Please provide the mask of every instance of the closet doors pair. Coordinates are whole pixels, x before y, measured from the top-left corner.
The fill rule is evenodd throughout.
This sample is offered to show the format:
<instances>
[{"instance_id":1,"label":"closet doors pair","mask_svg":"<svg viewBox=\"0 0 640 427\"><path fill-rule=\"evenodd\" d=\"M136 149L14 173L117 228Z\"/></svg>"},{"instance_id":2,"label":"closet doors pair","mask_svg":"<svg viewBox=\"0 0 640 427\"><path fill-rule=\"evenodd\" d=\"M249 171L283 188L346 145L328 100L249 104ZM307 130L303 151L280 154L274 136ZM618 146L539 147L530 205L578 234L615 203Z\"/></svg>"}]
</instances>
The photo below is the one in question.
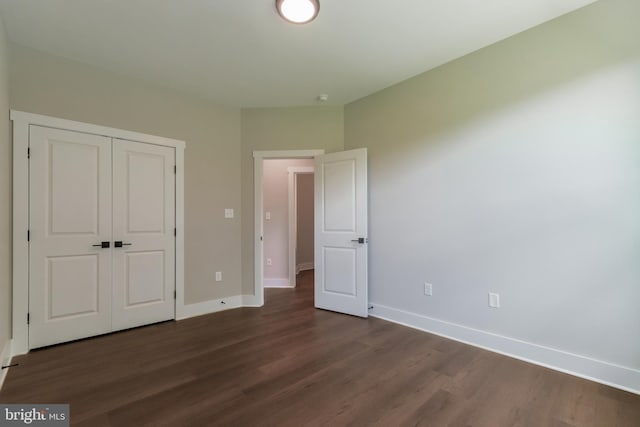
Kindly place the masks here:
<instances>
[{"instance_id":1,"label":"closet doors pair","mask_svg":"<svg viewBox=\"0 0 640 427\"><path fill-rule=\"evenodd\" d=\"M29 133L29 349L172 319L175 313L175 148L131 141L73 131L30 125Z\"/></svg>"}]
</instances>

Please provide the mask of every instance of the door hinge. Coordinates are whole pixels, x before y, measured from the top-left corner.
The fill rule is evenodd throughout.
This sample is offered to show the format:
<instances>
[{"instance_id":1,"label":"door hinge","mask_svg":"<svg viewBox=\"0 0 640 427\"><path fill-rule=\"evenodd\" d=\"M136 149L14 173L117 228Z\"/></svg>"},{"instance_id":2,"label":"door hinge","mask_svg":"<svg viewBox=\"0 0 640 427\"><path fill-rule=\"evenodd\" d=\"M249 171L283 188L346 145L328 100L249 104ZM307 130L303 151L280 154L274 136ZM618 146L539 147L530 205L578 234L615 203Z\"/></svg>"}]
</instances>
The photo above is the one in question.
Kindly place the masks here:
<instances>
[{"instance_id":1,"label":"door hinge","mask_svg":"<svg viewBox=\"0 0 640 427\"><path fill-rule=\"evenodd\" d=\"M174 174L177 174L177 165L174 165Z\"/></svg>"},{"instance_id":2,"label":"door hinge","mask_svg":"<svg viewBox=\"0 0 640 427\"><path fill-rule=\"evenodd\" d=\"M27 230L27 240L29 243L30 239L30 230Z\"/></svg>"},{"instance_id":3,"label":"door hinge","mask_svg":"<svg viewBox=\"0 0 640 427\"><path fill-rule=\"evenodd\" d=\"M30 313L27 313L27 324L30 324Z\"/></svg>"},{"instance_id":4,"label":"door hinge","mask_svg":"<svg viewBox=\"0 0 640 427\"><path fill-rule=\"evenodd\" d=\"M174 300L177 299L177 292L178 291L174 290Z\"/></svg>"},{"instance_id":5,"label":"door hinge","mask_svg":"<svg viewBox=\"0 0 640 427\"><path fill-rule=\"evenodd\" d=\"M27 158L30 159L30 148L27 148Z\"/></svg>"},{"instance_id":6,"label":"door hinge","mask_svg":"<svg viewBox=\"0 0 640 427\"><path fill-rule=\"evenodd\" d=\"M174 228L174 236L177 236L177 228Z\"/></svg>"}]
</instances>

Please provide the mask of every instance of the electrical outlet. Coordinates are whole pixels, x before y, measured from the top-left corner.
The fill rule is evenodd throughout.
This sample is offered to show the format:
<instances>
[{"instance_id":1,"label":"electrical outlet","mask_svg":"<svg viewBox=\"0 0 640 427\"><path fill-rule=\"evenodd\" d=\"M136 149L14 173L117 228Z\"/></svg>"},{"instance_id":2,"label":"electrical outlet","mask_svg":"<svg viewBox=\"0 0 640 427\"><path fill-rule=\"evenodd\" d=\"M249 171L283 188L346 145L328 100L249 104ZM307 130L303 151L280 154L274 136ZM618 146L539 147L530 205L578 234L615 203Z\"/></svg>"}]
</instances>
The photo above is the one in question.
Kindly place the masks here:
<instances>
[{"instance_id":1,"label":"electrical outlet","mask_svg":"<svg viewBox=\"0 0 640 427\"><path fill-rule=\"evenodd\" d=\"M226 210L225 208L225 218L229 219L234 218L234 209L227 208Z\"/></svg>"},{"instance_id":2,"label":"electrical outlet","mask_svg":"<svg viewBox=\"0 0 640 427\"><path fill-rule=\"evenodd\" d=\"M489 307L494 308L499 308L500 306L500 297L498 293L489 293Z\"/></svg>"},{"instance_id":3,"label":"electrical outlet","mask_svg":"<svg viewBox=\"0 0 640 427\"><path fill-rule=\"evenodd\" d=\"M271 258L267 258L266 263L267 266L272 266L272 260Z\"/></svg>"},{"instance_id":4,"label":"electrical outlet","mask_svg":"<svg viewBox=\"0 0 640 427\"><path fill-rule=\"evenodd\" d=\"M425 282L424 285L424 294L428 296L432 296L433 292L433 287L431 283Z\"/></svg>"},{"instance_id":5,"label":"electrical outlet","mask_svg":"<svg viewBox=\"0 0 640 427\"><path fill-rule=\"evenodd\" d=\"M218 282L222 281L222 272L216 272L215 274L215 278L216 282Z\"/></svg>"}]
</instances>

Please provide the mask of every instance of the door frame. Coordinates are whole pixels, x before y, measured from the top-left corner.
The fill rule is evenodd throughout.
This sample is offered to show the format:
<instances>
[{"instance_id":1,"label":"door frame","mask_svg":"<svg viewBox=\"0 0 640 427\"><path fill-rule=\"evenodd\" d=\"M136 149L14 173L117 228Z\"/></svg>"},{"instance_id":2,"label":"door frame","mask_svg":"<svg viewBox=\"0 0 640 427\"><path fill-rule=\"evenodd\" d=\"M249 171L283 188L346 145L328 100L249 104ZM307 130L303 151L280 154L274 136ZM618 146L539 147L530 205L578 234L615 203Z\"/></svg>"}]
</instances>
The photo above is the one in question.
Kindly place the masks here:
<instances>
[{"instance_id":1,"label":"door frame","mask_svg":"<svg viewBox=\"0 0 640 427\"><path fill-rule=\"evenodd\" d=\"M289 278L289 285L296 288L297 266L297 258L296 254L297 244L297 181L298 175L307 174L314 174L315 166L292 166L287 168L288 172L288 212L289 216L288 225L289 234L288 238Z\"/></svg>"},{"instance_id":2,"label":"door frame","mask_svg":"<svg viewBox=\"0 0 640 427\"><path fill-rule=\"evenodd\" d=\"M29 227L29 162L28 158L29 138L29 126L34 125L106 136L111 138L171 147L175 148L175 164L176 168L175 183L175 193L176 248L175 263L176 307L175 314L178 319L184 311L184 150L186 146L184 141L58 118L14 110L10 110L10 119L13 123L13 254L12 265L13 269L12 300L12 355L26 354L29 350L28 345L28 328L27 317L29 309L29 244L27 238Z\"/></svg>"},{"instance_id":3,"label":"door frame","mask_svg":"<svg viewBox=\"0 0 640 427\"><path fill-rule=\"evenodd\" d=\"M264 227L264 209L263 172L263 161L266 159L312 159L319 155L325 154L325 149L312 149L308 150L285 150L263 151L253 151L254 163L254 299L255 305L260 306L264 305L264 267L263 263L264 255L263 235Z\"/></svg>"}]
</instances>

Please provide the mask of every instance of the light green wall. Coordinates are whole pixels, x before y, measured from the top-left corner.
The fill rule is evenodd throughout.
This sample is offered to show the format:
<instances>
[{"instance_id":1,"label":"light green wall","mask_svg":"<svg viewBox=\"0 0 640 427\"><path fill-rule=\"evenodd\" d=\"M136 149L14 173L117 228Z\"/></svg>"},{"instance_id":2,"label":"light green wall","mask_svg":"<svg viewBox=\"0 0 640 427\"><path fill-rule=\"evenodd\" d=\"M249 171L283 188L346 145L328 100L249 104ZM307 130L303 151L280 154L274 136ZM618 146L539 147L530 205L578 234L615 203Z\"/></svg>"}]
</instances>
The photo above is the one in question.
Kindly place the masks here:
<instances>
[{"instance_id":1,"label":"light green wall","mask_svg":"<svg viewBox=\"0 0 640 427\"><path fill-rule=\"evenodd\" d=\"M242 239L243 294L250 295L254 294L254 198L253 151L286 150L323 149L327 152L341 151L344 147L344 107L302 107L300 108L259 108L242 110L242 155L241 159L242 179L242 220L243 226Z\"/></svg>"},{"instance_id":2,"label":"light green wall","mask_svg":"<svg viewBox=\"0 0 640 427\"><path fill-rule=\"evenodd\" d=\"M192 303L239 294L241 286L240 249L241 226L239 216L240 204L240 109L216 106L208 102L178 94L168 90L16 45L11 45L11 108L23 111L185 140L186 144L185 163L185 303ZM224 208L235 208L238 213L233 220L224 220ZM216 271L222 271L224 280L221 284L214 281Z\"/></svg>"},{"instance_id":3,"label":"light green wall","mask_svg":"<svg viewBox=\"0 0 640 427\"><path fill-rule=\"evenodd\" d=\"M345 106L345 148L367 147L369 155L370 221L370 300L378 304L632 368L640 369L640 285L640 58L640 3L636 0L604 0L544 24ZM503 306L497 310L487 307L487 292L500 292ZM424 297L423 282L433 283L433 297Z\"/></svg>"},{"instance_id":4,"label":"light green wall","mask_svg":"<svg viewBox=\"0 0 640 427\"><path fill-rule=\"evenodd\" d=\"M11 298L12 268L11 264L12 256L12 218L12 203L11 199L12 191L11 187L12 179L12 147L10 134L9 111L9 83L8 60L8 47L4 25L0 17L0 354L11 336Z\"/></svg>"}]
</instances>

